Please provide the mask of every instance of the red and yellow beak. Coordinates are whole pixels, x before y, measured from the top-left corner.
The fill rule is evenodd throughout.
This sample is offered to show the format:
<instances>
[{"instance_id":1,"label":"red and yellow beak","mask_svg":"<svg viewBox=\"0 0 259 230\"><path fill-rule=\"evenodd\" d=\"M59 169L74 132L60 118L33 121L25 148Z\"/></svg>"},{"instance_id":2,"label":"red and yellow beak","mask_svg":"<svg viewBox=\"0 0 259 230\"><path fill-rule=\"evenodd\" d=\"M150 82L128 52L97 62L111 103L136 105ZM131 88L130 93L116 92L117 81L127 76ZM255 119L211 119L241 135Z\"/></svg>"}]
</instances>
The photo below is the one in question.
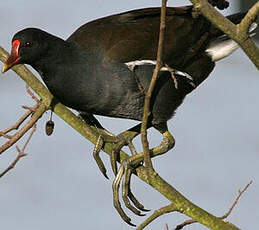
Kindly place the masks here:
<instances>
[{"instance_id":1,"label":"red and yellow beak","mask_svg":"<svg viewBox=\"0 0 259 230\"><path fill-rule=\"evenodd\" d=\"M6 72L7 71L19 62L20 58L19 54L20 42L19 40L14 40L12 44L11 55L9 56L2 69L2 73Z\"/></svg>"}]
</instances>

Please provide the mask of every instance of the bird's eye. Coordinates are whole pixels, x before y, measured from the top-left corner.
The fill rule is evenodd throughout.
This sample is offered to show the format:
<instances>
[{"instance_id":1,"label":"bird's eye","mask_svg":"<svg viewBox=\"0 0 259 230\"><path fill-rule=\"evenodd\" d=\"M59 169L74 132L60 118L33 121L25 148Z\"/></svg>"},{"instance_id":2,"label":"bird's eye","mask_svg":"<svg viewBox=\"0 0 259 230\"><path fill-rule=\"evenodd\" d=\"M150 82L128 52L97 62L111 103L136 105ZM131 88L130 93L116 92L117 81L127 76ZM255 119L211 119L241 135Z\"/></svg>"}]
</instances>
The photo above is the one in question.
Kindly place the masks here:
<instances>
[{"instance_id":1,"label":"bird's eye","mask_svg":"<svg viewBox=\"0 0 259 230\"><path fill-rule=\"evenodd\" d=\"M33 43L31 42L26 42L25 45L25 47L32 47L33 45Z\"/></svg>"}]
</instances>

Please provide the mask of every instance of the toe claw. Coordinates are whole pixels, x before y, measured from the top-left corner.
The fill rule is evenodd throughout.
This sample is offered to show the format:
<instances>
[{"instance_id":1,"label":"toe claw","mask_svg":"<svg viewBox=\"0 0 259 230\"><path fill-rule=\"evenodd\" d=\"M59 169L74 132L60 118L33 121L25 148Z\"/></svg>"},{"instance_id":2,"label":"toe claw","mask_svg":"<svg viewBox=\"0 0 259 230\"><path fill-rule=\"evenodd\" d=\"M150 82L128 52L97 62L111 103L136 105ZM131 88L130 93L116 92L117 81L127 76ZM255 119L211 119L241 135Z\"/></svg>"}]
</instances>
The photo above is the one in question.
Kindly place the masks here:
<instances>
[{"instance_id":1,"label":"toe claw","mask_svg":"<svg viewBox=\"0 0 259 230\"><path fill-rule=\"evenodd\" d=\"M109 179L106 172L106 169L99 155L100 152L102 147L103 147L104 141L101 135L100 135L97 140L95 147L93 151L93 156L100 170L104 176L108 179Z\"/></svg>"},{"instance_id":2,"label":"toe claw","mask_svg":"<svg viewBox=\"0 0 259 230\"><path fill-rule=\"evenodd\" d=\"M117 137L119 141L115 144L113 149L111 155L110 159L112 168L113 171L115 176L117 175L118 171L117 166L117 162L119 157L120 151L125 144L125 140L123 139L119 136L117 136Z\"/></svg>"},{"instance_id":3,"label":"toe claw","mask_svg":"<svg viewBox=\"0 0 259 230\"><path fill-rule=\"evenodd\" d=\"M123 210L120 203L119 198L119 188L122 177L125 171L125 168L122 166L121 166L115 179L112 185L113 192L113 196L114 206L123 220L127 223L132 226L137 226L133 224L131 222L131 218L129 218Z\"/></svg>"},{"instance_id":4,"label":"toe claw","mask_svg":"<svg viewBox=\"0 0 259 230\"><path fill-rule=\"evenodd\" d=\"M113 149L111 155L110 159L112 170L115 176L116 176L118 172L117 165L117 152L116 154L115 149Z\"/></svg>"},{"instance_id":5,"label":"toe claw","mask_svg":"<svg viewBox=\"0 0 259 230\"><path fill-rule=\"evenodd\" d=\"M126 207L134 213L139 216L145 216L145 214L143 214L137 209L133 206L131 204L128 198L128 196L130 189L130 180L132 172L132 171L129 166L126 166L123 180L122 191L122 197Z\"/></svg>"},{"instance_id":6,"label":"toe claw","mask_svg":"<svg viewBox=\"0 0 259 230\"><path fill-rule=\"evenodd\" d=\"M140 210L144 212L146 212L151 211L149 209L145 209L143 205L138 201L132 193L130 189L129 192L128 196L131 201L132 201L135 206L136 207Z\"/></svg>"},{"instance_id":7,"label":"toe claw","mask_svg":"<svg viewBox=\"0 0 259 230\"><path fill-rule=\"evenodd\" d=\"M134 162L130 159L127 160L122 162L117 175L116 176L112 186L113 192L113 196L114 206L120 215L123 220L127 223L132 226L136 226L131 223L131 220L124 211L121 206L121 204L119 200L119 190L121 182L122 180L122 196L125 206L134 213L139 216L145 216L145 214L140 212L143 211L150 211L146 209L145 209L143 205L138 201L132 193L130 187L130 181L133 169L131 165ZM132 205L130 201L135 205L135 207Z\"/></svg>"}]
</instances>

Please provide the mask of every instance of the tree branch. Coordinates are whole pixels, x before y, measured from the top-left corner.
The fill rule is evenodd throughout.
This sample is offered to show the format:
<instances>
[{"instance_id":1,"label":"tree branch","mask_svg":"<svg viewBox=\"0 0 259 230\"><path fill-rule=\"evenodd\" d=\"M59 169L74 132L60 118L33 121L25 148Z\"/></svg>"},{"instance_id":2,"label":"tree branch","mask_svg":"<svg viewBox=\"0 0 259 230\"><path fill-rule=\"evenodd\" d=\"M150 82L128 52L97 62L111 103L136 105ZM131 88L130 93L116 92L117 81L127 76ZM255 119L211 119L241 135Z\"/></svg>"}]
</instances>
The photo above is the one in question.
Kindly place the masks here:
<instances>
[{"instance_id":1,"label":"tree branch","mask_svg":"<svg viewBox=\"0 0 259 230\"><path fill-rule=\"evenodd\" d=\"M32 114L32 111L28 110L15 124L7 128L2 131L0 131L0 137L2 136L7 138L10 139L14 136L7 135L7 133L11 132L11 131L19 129L20 125Z\"/></svg>"},{"instance_id":2,"label":"tree branch","mask_svg":"<svg viewBox=\"0 0 259 230\"><path fill-rule=\"evenodd\" d=\"M144 229L147 225L157 218L165 214L171 213L172 212L177 211L177 210L173 204L169 204L171 205L165 206L157 210L155 210L153 214L145 220L142 224L138 226L136 230L140 230Z\"/></svg>"},{"instance_id":3,"label":"tree branch","mask_svg":"<svg viewBox=\"0 0 259 230\"><path fill-rule=\"evenodd\" d=\"M8 168L6 169L1 173L0 174L0 178L4 176L7 172L14 168L15 166L21 158L27 155L24 151L32 137L32 136L34 133L36 129L36 124L34 124L34 126L32 128L31 132L22 149L20 149L17 145L16 148L18 152L18 154L14 161L10 164Z\"/></svg>"},{"instance_id":4,"label":"tree branch","mask_svg":"<svg viewBox=\"0 0 259 230\"><path fill-rule=\"evenodd\" d=\"M158 76L158 74L162 66L162 55L164 39L164 34L166 23L165 25L166 12L166 8L167 0L162 0L161 12L160 21L160 27L159 40L157 54L157 61L156 65L150 84L149 88L145 96L145 100L144 107L142 122L141 129L141 137L144 153L144 162L146 167L152 167L152 162L150 156L148 139L147 138L147 134L148 118L150 114L150 104L152 93L154 89Z\"/></svg>"},{"instance_id":5,"label":"tree branch","mask_svg":"<svg viewBox=\"0 0 259 230\"><path fill-rule=\"evenodd\" d=\"M236 25L231 22L221 14L214 8L209 4L207 0L190 0L193 4L195 8L201 12L205 17L221 30L240 45L240 46L244 51L257 68L259 70L259 50L255 44L247 34L247 29L251 24L253 19L258 15L259 11L259 4L258 2L254 5L240 24ZM240 26L241 24L241 28L239 28Z\"/></svg>"},{"instance_id":6,"label":"tree branch","mask_svg":"<svg viewBox=\"0 0 259 230\"><path fill-rule=\"evenodd\" d=\"M250 26L256 18L259 13L259 2L255 3L253 7L248 11L246 15L242 20L238 27L239 31L239 33L244 34L248 34L249 28Z\"/></svg>"}]
</instances>

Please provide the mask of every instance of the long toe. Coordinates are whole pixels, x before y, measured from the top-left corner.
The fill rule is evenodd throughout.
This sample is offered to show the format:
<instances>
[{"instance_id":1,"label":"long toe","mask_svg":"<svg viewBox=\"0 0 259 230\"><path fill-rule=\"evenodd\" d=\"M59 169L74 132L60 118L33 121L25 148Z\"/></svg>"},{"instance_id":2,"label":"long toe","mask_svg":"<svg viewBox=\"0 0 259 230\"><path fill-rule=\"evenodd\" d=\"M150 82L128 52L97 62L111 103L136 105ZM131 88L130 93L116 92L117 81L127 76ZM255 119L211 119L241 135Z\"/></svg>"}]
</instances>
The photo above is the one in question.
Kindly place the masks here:
<instances>
[{"instance_id":1,"label":"long toe","mask_svg":"<svg viewBox=\"0 0 259 230\"><path fill-rule=\"evenodd\" d=\"M146 212L150 211L149 209L145 209L144 205L141 204L135 197L131 191L131 190L129 186L128 196L130 200L131 200L135 207L136 207L140 210L144 212Z\"/></svg>"},{"instance_id":2,"label":"long toe","mask_svg":"<svg viewBox=\"0 0 259 230\"><path fill-rule=\"evenodd\" d=\"M110 161L112 169L113 172L115 176L117 175L118 171L117 163L118 155L117 150L115 149L113 149L111 153Z\"/></svg>"},{"instance_id":3,"label":"long toe","mask_svg":"<svg viewBox=\"0 0 259 230\"><path fill-rule=\"evenodd\" d=\"M117 141L114 145L111 155L111 159L110 157L112 169L114 173L115 177L117 174L117 161L119 161L120 152L123 147L128 145L128 141L125 139L123 135L120 135L116 136ZM132 145L130 145L130 149L132 149Z\"/></svg>"},{"instance_id":4,"label":"long toe","mask_svg":"<svg viewBox=\"0 0 259 230\"><path fill-rule=\"evenodd\" d=\"M101 135L100 135L97 140L96 144L93 151L93 156L98 166L98 167L104 176L105 178L109 179L106 172L106 169L103 162L100 157L100 155L99 155L102 148L104 144L104 141Z\"/></svg>"},{"instance_id":5,"label":"long toe","mask_svg":"<svg viewBox=\"0 0 259 230\"><path fill-rule=\"evenodd\" d=\"M142 214L138 209L131 205L130 201L129 200L130 182L131 177L132 173L132 171L131 167L126 166L125 169L124 178L123 176L122 191L122 197L126 207L130 210L137 215L141 216L145 216L145 214ZM134 196L135 200L137 199ZM137 202L139 203L138 200Z\"/></svg>"},{"instance_id":6,"label":"long toe","mask_svg":"<svg viewBox=\"0 0 259 230\"><path fill-rule=\"evenodd\" d=\"M137 155L137 152L135 147L132 142L132 140L129 140L128 142L128 146L130 150L132 155Z\"/></svg>"},{"instance_id":7,"label":"long toe","mask_svg":"<svg viewBox=\"0 0 259 230\"><path fill-rule=\"evenodd\" d=\"M112 186L113 192L113 196L114 206L123 220L127 223L132 226L137 226L132 223L131 222L131 218L129 218L125 212L123 210L120 203L119 198L119 191L120 183L122 179L123 175L125 171L125 168L122 166L121 166L115 179Z\"/></svg>"}]
</instances>

